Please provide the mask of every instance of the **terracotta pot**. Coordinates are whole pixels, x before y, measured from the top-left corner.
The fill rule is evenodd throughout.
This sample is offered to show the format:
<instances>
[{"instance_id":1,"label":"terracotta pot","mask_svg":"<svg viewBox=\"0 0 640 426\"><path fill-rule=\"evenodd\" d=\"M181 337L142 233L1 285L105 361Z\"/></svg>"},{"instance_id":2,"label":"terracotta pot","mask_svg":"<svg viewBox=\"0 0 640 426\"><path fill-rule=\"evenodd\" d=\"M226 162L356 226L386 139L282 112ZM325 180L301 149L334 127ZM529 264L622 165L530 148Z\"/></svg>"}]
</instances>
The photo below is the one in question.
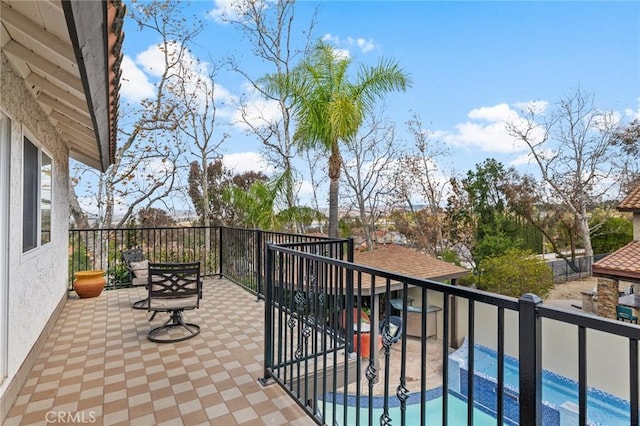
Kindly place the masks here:
<instances>
[{"instance_id":1,"label":"terracotta pot","mask_svg":"<svg viewBox=\"0 0 640 426\"><path fill-rule=\"evenodd\" d=\"M75 279L73 285L76 292L80 298L86 298L95 297L101 294L105 285L104 270L90 270L86 271L79 271L75 273Z\"/></svg>"}]
</instances>

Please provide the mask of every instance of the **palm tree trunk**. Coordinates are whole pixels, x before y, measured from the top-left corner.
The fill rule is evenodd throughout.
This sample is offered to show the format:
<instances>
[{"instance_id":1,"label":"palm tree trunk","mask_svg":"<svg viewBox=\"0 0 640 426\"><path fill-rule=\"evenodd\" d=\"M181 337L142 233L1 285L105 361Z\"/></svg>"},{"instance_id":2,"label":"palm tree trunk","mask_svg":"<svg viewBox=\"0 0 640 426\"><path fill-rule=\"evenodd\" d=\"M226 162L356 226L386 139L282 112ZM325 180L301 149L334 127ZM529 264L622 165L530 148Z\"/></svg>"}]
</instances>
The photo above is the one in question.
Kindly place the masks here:
<instances>
[{"instance_id":1,"label":"palm tree trunk","mask_svg":"<svg viewBox=\"0 0 640 426\"><path fill-rule=\"evenodd\" d=\"M336 238L338 237L338 201L339 179L330 179L329 198L329 228L328 226L329 237Z\"/></svg>"},{"instance_id":2,"label":"palm tree trunk","mask_svg":"<svg viewBox=\"0 0 640 426\"><path fill-rule=\"evenodd\" d=\"M338 142L336 139L331 147L331 154L329 158L329 166L328 164L330 181L329 196L329 237L336 238L338 237L338 211L339 185L340 171L342 163L341 155L339 149Z\"/></svg>"}]
</instances>

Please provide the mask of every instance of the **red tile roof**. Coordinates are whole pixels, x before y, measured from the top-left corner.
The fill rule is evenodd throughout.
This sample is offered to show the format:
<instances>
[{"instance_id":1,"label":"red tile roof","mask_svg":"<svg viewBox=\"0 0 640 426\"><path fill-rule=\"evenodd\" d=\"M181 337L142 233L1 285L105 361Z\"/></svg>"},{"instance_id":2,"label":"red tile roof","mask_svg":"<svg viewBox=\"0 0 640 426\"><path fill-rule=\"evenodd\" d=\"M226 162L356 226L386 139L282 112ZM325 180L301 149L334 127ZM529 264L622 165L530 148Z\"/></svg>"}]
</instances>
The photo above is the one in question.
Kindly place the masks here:
<instances>
[{"instance_id":1,"label":"red tile roof","mask_svg":"<svg viewBox=\"0 0 640 426\"><path fill-rule=\"evenodd\" d=\"M449 263L415 250L392 244L389 245L379 246L373 251L363 251L354 253L354 263L372 267L417 278L425 279L438 280L437 281L462 277L469 273L466 269Z\"/></svg>"},{"instance_id":2,"label":"red tile roof","mask_svg":"<svg viewBox=\"0 0 640 426\"><path fill-rule=\"evenodd\" d=\"M640 211L640 185L637 185L619 204L617 209L622 212L629 212Z\"/></svg>"},{"instance_id":3,"label":"red tile roof","mask_svg":"<svg viewBox=\"0 0 640 426\"><path fill-rule=\"evenodd\" d=\"M633 241L597 262L593 264L592 269L593 276L624 278L634 280L640 280L640 241Z\"/></svg>"}]
</instances>

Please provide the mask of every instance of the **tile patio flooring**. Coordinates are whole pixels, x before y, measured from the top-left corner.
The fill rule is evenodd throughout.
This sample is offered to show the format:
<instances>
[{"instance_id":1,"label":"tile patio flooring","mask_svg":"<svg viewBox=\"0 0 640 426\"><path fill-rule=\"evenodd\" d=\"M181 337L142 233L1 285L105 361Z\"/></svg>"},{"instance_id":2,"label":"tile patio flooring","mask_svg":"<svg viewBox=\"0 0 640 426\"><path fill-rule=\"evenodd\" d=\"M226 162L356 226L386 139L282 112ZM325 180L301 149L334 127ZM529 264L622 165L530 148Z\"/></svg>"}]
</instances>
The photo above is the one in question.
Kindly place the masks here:
<instances>
[{"instance_id":1,"label":"tile patio flooring","mask_svg":"<svg viewBox=\"0 0 640 426\"><path fill-rule=\"evenodd\" d=\"M224 279L213 278L205 280L200 310L186 312L186 319L201 326L201 334L187 341L170 344L155 344L145 338L150 327L147 311L131 309L131 303L146 296L144 288L105 291L98 298L80 299L72 293L6 420L5 425L22 425L45 424L50 412L75 413L75 421L98 425L132 424L139 425L263 425L310 425L314 423L277 384L263 387L256 380L262 376L264 304L238 286ZM158 315L152 324L160 325L166 316Z\"/></svg>"}]
</instances>

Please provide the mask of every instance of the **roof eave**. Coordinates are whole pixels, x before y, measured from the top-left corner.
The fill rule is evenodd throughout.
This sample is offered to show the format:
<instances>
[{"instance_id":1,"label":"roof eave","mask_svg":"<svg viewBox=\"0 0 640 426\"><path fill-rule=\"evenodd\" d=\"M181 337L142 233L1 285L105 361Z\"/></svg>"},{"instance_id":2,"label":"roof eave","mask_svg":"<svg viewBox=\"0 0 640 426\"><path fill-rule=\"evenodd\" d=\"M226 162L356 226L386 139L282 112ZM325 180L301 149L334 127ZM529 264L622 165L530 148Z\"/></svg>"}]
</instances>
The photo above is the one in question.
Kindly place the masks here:
<instances>
[{"instance_id":1,"label":"roof eave","mask_svg":"<svg viewBox=\"0 0 640 426\"><path fill-rule=\"evenodd\" d=\"M114 29L114 19L124 7L118 0L116 7L109 9L106 2L100 1L63 0L62 3L70 38L72 43L93 125L99 154L99 169L104 172L114 161L117 121L117 95L119 87L119 70L121 55L121 24L118 28L115 40L105 28ZM115 60L110 60L111 56L116 56Z\"/></svg>"}]
</instances>

